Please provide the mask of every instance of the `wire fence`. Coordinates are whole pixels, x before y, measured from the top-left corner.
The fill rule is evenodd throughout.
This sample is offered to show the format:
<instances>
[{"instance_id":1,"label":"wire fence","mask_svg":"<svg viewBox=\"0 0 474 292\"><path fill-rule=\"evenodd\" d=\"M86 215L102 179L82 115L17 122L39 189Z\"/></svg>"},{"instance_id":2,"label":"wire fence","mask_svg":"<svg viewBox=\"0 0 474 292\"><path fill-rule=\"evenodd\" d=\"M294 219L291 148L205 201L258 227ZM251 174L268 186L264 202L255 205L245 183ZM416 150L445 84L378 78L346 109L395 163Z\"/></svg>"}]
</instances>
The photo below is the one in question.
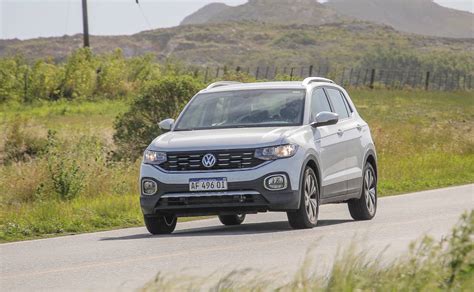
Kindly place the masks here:
<instances>
[{"instance_id":1,"label":"wire fence","mask_svg":"<svg viewBox=\"0 0 474 292\"><path fill-rule=\"evenodd\" d=\"M417 70L398 70L367 68L332 68L326 65L320 66L312 66L288 67L262 66L252 67L216 67L198 68L194 69L195 75L200 76L207 82L212 80L224 78L229 74L240 73L244 73L254 77L258 80L298 80L312 76L326 77L343 86L354 87L363 87L376 88L380 87L392 89L413 88L428 90L450 91L467 90L473 90L472 75L462 72L423 71Z\"/></svg>"}]
</instances>

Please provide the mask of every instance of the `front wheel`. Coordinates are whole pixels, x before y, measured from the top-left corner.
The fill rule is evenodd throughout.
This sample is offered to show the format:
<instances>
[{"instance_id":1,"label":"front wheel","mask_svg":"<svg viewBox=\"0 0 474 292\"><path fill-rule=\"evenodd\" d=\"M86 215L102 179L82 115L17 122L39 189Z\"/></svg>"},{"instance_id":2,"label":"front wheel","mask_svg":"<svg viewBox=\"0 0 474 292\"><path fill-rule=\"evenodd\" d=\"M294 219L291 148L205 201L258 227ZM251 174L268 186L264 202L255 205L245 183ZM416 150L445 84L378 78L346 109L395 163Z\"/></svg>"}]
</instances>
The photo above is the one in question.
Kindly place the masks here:
<instances>
[{"instance_id":1,"label":"front wheel","mask_svg":"<svg viewBox=\"0 0 474 292\"><path fill-rule=\"evenodd\" d=\"M153 217L145 216L144 219L146 227L149 232L150 233L154 235L167 234L171 234L175 229L177 222L177 217L173 215L158 215Z\"/></svg>"},{"instance_id":2,"label":"front wheel","mask_svg":"<svg viewBox=\"0 0 474 292\"><path fill-rule=\"evenodd\" d=\"M377 208L377 178L373 166L369 163L367 163L364 169L364 173L362 191L360 199L353 199L348 202L349 211L351 215L354 220L370 220L375 216Z\"/></svg>"},{"instance_id":3,"label":"front wheel","mask_svg":"<svg viewBox=\"0 0 474 292\"><path fill-rule=\"evenodd\" d=\"M299 210L291 212L287 212L287 215L290 226L295 229L306 229L315 227L317 223L319 211L319 191L318 182L316 176L314 172L310 167L306 167L304 174L303 181L300 188L300 192L301 200Z\"/></svg>"},{"instance_id":4,"label":"front wheel","mask_svg":"<svg viewBox=\"0 0 474 292\"><path fill-rule=\"evenodd\" d=\"M221 223L227 226L233 226L242 224L245 219L246 215L244 214L239 214L235 215L220 215L219 217L219 221L220 219Z\"/></svg>"}]
</instances>

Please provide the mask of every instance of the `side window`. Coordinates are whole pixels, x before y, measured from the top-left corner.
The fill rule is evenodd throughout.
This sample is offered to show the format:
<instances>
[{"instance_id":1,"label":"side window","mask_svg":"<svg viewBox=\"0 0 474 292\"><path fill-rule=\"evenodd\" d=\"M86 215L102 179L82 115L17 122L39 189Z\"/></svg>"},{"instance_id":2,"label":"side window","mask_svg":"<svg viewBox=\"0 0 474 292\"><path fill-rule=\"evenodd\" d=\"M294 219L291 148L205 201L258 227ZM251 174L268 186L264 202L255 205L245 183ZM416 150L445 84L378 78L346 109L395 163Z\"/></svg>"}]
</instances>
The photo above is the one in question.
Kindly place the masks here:
<instances>
[{"instance_id":1,"label":"side window","mask_svg":"<svg viewBox=\"0 0 474 292\"><path fill-rule=\"evenodd\" d=\"M330 88L326 88L326 90L328 94L335 111L339 116L340 119L344 119L349 117L349 114L347 109L345 103L344 99L339 90Z\"/></svg>"},{"instance_id":2,"label":"side window","mask_svg":"<svg viewBox=\"0 0 474 292\"><path fill-rule=\"evenodd\" d=\"M314 120L317 114L324 111L331 112L330 104L329 103L325 93L323 89L321 88L316 88L318 89L314 90L312 95L311 102L311 114L312 120Z\"/></svg>"},{"instance_id":3,"label":"side window","mask_svg":"<svg viewBox=\"0 0 474 292\"><path fill-rule=\"evenodd\" d=\"M340 92L341 96L342 96L347 109L350 115L351 114L353 113L353 109L352 108L349 104L346 97L345 96L342 92Z\"/></svg>"}]
</instances>

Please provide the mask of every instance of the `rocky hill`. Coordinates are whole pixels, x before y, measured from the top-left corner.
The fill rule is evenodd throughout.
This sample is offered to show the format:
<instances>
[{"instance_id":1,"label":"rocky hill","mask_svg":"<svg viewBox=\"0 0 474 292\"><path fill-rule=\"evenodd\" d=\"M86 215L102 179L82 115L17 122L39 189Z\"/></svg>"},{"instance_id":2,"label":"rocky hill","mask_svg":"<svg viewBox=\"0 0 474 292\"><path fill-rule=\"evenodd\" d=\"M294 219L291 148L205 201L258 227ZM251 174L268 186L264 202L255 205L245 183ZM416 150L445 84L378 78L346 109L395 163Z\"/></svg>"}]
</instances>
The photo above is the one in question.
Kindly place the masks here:
<instances>
[{"instance_id":1,"label":"rocky hill","mask_svg":"<svg viewBox=\"0 0 474 292\"><path fill-rule=\"evenodd\" d=\"M195 13L187 17L182 21L181 25L192 24L234 22L255 22L279 24L305 24L318 25L330 23L334 23L349 19L349 17L345 17L339 14L334 10L313 0L250 0L247 3L234 7L219 3L210 4L202 8Z\"/></svg>"},{"instance_id":2,"label":"rocky hill","mask_svg":"<svg viewBox=\"0 0 474 292\"><path fill-rule=\"evenodd\" d=\"M425 35L439 36L461 38L474 38L474 14L469 12L461 11L444 7L437 4L430 0L331 0L325 5L346 16L377 23L389 25L400 31L415 33Z\"/></svg>"},{"instance_id":3,"label":"rocky hill","mask_svg":"<svg viewBox=\"0 0 474 292\"><path fill-rule=\"evenodd\" d=\"M195 13L188 16L182 21L182 25L210 23L241 22L257 22L281 24L306 24L317 25L357 19L391 26L400 31L432 36L437 36L459 38L474 38L474 13L445 8L429 0L331 0L323 5L314 0L251 0L247 3L234 7L219 3L210 4L202 8Z\"/></svg>"}]
</instances>

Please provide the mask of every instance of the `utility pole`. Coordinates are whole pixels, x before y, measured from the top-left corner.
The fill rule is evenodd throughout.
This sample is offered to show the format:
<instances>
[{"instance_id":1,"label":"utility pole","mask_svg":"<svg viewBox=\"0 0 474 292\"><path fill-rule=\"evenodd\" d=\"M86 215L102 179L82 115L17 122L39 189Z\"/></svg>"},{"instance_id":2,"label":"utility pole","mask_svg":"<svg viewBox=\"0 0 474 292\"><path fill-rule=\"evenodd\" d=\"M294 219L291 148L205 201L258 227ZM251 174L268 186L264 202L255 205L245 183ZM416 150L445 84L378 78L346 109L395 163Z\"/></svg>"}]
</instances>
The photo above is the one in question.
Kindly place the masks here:
<instances>
[{"instance_id":1,"label":"utility pole","mask_svg":"<svg viewBox=\"0 0 474 292\"><path fill-rule=\"evenodd\" d=\"M85 49L86 47L90 47L89 38L88 18L87 4L87 0L82 0L82 4L83 20L83 31L84 45Z\"/></svg>"}]
</instances>

